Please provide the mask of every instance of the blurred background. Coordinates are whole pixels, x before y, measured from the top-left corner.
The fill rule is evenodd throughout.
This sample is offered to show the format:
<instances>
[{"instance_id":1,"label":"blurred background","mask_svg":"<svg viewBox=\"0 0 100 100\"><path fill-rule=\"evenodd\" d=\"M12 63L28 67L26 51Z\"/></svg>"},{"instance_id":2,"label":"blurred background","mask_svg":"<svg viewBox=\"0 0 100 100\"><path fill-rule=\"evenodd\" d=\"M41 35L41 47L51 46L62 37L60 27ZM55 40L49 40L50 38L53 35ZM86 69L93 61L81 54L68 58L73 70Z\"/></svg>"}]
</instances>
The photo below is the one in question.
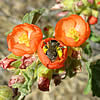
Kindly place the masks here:
<instances>
[{"instance_id":1,"label":"blurred background","mask_svg":"<svg viewBox=\"0 0 100 100\"><path fill-rule=\"evenodd\" d=\"M10 53L9 52L7 49L7 44L6 39L5 32L10 31L10 29L11 29L18 24L20 24L22 18L25 14L26 13L38 8L45 8L49 9L50 8L55 4L55 0L0 0L0 59L1 59ZM51 85L50 90L49 92L41 92L41 91L37 89L37 86L35 82L35 85L33 87L33 92L27 96L26 96L25 100L100 100L100 99L96 97L92 97L92 93L88 94L89 95L84 95L83 91L87 83L88 74L87 73L84 66L83 67L82 72L77 74L76 76L70 79L71 78L67 78L64 80L62 82L59 86L55 87L52 83L51 81ZM46 11L46 15L43 17L41 19L38 24L41 29L45 26L45 25L50 24L53 26L55 26L56 22L60 19L55 16L56 15L54 14L58 12L47 10ZM0 85L2 84L6 84L7 86L7 83L10 77L10 73L0 68ZM93 49L93 55L95 55L100 53L100 44L97 44L91 43L91 45ZM94 26L92 26L92 27L98 35L99 33L100 35L100 19L99 17L99 22Z\"/></svg>"}]
</instances>

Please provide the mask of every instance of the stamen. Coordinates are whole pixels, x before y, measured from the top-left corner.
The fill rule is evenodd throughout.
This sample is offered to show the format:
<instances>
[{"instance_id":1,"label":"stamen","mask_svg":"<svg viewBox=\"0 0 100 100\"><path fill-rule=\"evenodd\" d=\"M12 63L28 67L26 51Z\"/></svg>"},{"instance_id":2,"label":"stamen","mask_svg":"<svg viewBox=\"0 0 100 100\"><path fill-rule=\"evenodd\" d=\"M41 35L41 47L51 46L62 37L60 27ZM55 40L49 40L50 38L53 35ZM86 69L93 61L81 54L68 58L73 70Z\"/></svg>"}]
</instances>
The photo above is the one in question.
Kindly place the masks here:
<instances>
[{"instance_id":1,"label":"stamen","mask_svg":"<svg viewBox=\"0 0 100 100\"><path fill-rule=\"evenodd\" d=\"M75 39L73 40L75 41L77 42L79 39L79 33L75 28L71 28L70 30L69 28L69 31L66 35L67 37Z\"/></svg>"},{"instance_id":2,"label":"stamen","mask_svg":"<svg viewBox=\"0 0 100 100\"><path fill-rule=\"evenodd\" d=\"M19 41L17 41L21 44L25 44L28 48L30 45L29 44L29 40L27 35L23 33L21 37L19 37Z\"/></svg>"}]
</instances>

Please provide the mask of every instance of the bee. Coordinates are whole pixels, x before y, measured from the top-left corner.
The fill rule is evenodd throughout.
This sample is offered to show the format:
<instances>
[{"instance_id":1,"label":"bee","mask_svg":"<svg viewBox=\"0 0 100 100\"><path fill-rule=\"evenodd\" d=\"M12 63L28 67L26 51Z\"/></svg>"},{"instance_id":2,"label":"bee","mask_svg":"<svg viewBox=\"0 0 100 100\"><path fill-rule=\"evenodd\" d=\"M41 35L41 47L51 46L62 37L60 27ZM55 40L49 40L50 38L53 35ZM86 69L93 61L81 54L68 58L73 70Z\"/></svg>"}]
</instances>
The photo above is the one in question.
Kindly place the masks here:
<instances>
[{"instance_id":1,"label":"bee","mask_svg":"<svg viewBox=\"0 0 100 100\"><path fill-rule=\"evenodd\" d=\"M59 42L55 40L52 40L47 43L48 44L45 43L43 43L47 45L44 46L43 49L45 53L51 61L54 61L57 57L57 56L61 57L62 55L62 49L58 46L60 46L60 43Z\"/></svg>"}]
</instances>

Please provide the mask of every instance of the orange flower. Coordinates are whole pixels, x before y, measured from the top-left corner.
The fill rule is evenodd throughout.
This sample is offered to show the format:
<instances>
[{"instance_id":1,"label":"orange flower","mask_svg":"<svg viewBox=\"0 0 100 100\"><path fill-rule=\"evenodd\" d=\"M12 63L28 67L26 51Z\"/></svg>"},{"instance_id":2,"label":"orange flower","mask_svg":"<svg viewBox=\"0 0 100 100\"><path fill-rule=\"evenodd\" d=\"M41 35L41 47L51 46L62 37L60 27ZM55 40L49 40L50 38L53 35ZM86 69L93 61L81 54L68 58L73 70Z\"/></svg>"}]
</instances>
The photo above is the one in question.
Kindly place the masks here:
<instances>
[{"instance_id":1,"label":"orange flower","mask_svg":"<svg viewBox=\"0 0 100 100\"><path fill-rule=\"evenodd\" d=\"M39 44L42 39L43 36L41 30L38 26L31 24L30 24L24 23L26 24L22 24L15 26L17 27L14 27L12 32L10 34L9 33L7 37L8 49L10 51L17 56L23 56L25 54L30 54L34 53L37 49Z\"/></svg>"},{"instance_id":2,"label":"orange flower","mask_svg":"<svg viewBox=\"0 0 100 100\"><path fill-rule=\"evenodd\" d=\"M67 47L65 47L65 46L62 42L55 40L57 39L52 38L48 38L43 40L42 40L38 48L38 56L40 60L43 64L44 65L48 68L51 69L56 69L60 68L64 66L64 63L67 57Z\"/></svg>"},{"instance_id":3,"label":"orange flower","mask_svg":"<svg viewBox=\"0 0 100 100\"><path fill-rule=\"evenodd\" d=\"M58 22L56 25L55 32L55 37L57 40L61 40L66 46L70 46L75 47L79 46L85 42L88 38L90 34L90 29L88 23L87 23L83 20L81 16L76 15L72 15L66 18L63 18L59 21Z\"/></svg>"}]
</instances>

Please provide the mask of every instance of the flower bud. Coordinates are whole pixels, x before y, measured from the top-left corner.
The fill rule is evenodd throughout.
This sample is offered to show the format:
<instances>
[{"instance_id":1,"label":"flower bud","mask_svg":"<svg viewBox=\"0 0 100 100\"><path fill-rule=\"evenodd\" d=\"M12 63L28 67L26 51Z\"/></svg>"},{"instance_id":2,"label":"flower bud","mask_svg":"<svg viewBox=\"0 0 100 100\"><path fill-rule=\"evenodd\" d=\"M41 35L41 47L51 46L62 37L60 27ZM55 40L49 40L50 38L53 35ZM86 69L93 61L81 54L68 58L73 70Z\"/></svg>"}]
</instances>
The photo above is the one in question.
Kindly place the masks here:
<instances>
[{"instance_id":1,"label":"flower bud","mask_svg":"<svg viewBox=\"0 0 100 100\"><path fill-rule=\"evenodd\" d=\"M61 78L58 74L56 75L57 74L53 75L54 82L55 86L59 85L61 82Z\"/></svg>"},{"instance_id":2,"label":"flower bud","mask_svg":"<svg viewBox=\"0 0 100 100\"><path fill-rule=\"evenodd\" d=\"M4 68L2 69L6 69L9 68L7 69L13 68L15 68L10 65L10 64L15 61L16 61L16 59L10 58L5 57L5 58L0 61L0 67Z\"/></svg>"},{"instance_id":3,"label":"flower bud","mask_svg":"<svg viewBox=\"0 0 100 100\"><path fill-rule=\"evenodd\" d=\"M94 2L94 0L88 0L89 3L93 4Z\"/></svg>"},{"instance_id":4,"label":"flower bud","mask_svg":"<svg viewBox=\"0 0 100 100\"><path fill-rule=\"evenodd\" d=\"M43 65L42 65L38 68L37 72L39 73L37 73L38 77L38 88L43 91L49 91L50 79L51 81L52 75L52 70L47 68Z\"/></svg>"},{"instance_id":5,"label":"flower bud","mask_svg":"<svg viewBox=\"0 0 100 100\"><path fill-rule=\"evenodd\" d=\"M77 4L78 8L79 7L83 6L83 2L82 1L78 1Z\"/></svg>"},{"instance_id":6,"label":"flower bud","mask_svg":"<svg viewBox=\"0 0 100 100\"><path fill-rule=\"evenodd\" d=\"M26 67L28 67L31 63L32 65L33 61L37 61L36 60L35 56L32 56L27 54L27 55L22 56L21 62L23 63L20 65L21 70L22 69L26 69Z\"/></svg>"},{"instance_id":7,"label":"flower bud","mask_svg":"<svg viewBox=\"0 0 100 100\"><path fill-rule=\"evenodd\" d=\"M73 6L73 11L76 13L80 13L83 8L83 4L80 0L79 2L75 2Z\"/></svg>"},{"instance_id":8,"label":"flower bud","mask_svg":"<svg viewBox=\"0 0 100 100\"><path fill-rule=\"evenodd\" d=\"M12 89L7 86L4 85L0 85L0 100L12 100L13 93Z\"/></svg>"},{"instance_id":9,"label":"flower bud","mask_svg":"<svg viewBox=\"0 0 100 100\"><path fill-rule=\"evenodd\" d=\"M65 6L63 4L59 3L60 4L56 4L50 9L53 10L57 10L63 8Z\"/></svg>"},{"instance_id":10,"label":"flower bud","mask_svg":"<svg viewBox=\"0 0 100 100\"><path fill-rule=\"evenodd\" d=\"M98 18L94 17L95 16L90 16L88 20L88 23L92 25L97 23L98 22Z\"/></svg>"},{"instance_id":11,"label":"flower bud","mask_svg":"<svg viewBox=\"0 0 100 100\"><path fill-rule=\"evenodd\" d=\"M11 87L14 85L12 84L19 83L24 83L25 82L25 78L21 75L15 75L14 77L13 75L9 81L8 86Z\"/></svg>"},{"instance_id":12,"label":"flower bud","mask_svg":"<svg viewBox=\"0 0 100 100\"><path fill-rule=\"evenodd\" d=\"M100 0L95 0L96 7L99 9L100 9Z\"/></svg>"},{"instance_id":13,"label":"flower bud","mask_svg":"<svg viewBox=\"0 0 100 100\"><path fill-rule=\"evenodd\" d=\"M38 82L38 88L42 91L49 91L50 80L48 78L44 77L39 77Z\"/></svg>"},{"instance_id":14,"label":"flower bud","mask_svg":"<svg viewBox=\"0 0 100 100\"><path fill-rule=\"evenodd\" d=\"M67 15L69 12L67 11L63 11L65 12L61 12L57 14L58 17L62 17Z\"/></svg>"}]
</instances>

